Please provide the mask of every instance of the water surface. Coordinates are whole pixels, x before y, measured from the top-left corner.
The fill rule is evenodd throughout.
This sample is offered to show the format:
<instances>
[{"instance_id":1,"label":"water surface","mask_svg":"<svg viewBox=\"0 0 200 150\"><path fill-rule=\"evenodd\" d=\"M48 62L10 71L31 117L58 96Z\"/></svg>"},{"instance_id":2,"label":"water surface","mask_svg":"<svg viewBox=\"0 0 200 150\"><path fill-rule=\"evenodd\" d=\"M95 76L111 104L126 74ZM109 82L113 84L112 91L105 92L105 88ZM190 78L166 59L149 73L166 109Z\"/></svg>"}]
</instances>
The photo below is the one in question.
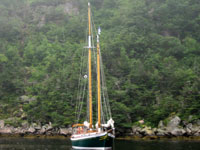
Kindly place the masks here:
<instances>
[{"instance_id":1,"label":"water surface","mask_svg":"<svg viewBox=\"0 0 200 150\"><path fill-rule=\"evenodd\" d=\"M200 150L200 141L166 141L167 140L161 141L162 140L158 141L124 141L126 140L120 141L119 140L115 142L115 150Z\"/></svg>"},{"instance_id":2,"label":"water surface","mask_svg":"<svg viewBox=\"0 0 200 150\"><path fill-rule=\"evenodd\" d=\"M70 141L67 139L51 139L31 138L0 138L0 150L72 150ZM140 141L120 140L115 140L114 150L200 150L200 141Z\"/></svg>"}]
</instances>

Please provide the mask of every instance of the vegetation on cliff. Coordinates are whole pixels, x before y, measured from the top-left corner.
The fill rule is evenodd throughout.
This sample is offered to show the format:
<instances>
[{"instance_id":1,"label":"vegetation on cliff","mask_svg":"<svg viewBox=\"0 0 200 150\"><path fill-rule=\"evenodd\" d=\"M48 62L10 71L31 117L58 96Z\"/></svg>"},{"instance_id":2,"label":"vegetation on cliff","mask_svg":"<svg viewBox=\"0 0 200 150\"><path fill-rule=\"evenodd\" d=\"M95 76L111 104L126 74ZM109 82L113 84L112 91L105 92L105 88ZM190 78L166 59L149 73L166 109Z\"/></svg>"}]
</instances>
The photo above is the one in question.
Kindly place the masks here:
<instances>
[{"instance_id":1,"label":"vegetation on cliff","mask_svg":"<svg viewBox=\"0 0 200 150\"><path fill-rule=\"evenodd\" d=\"M200 8L200 0L195 0L91 0L96 25L101 26L102 30L102 51L109 95L114 119L117 126L125 128L131 127L134 122L144 118L147 123L155 127L160 120L164 120L172 113L178 114L183 120L192 115L193 117L190 121L200 118ZM21 123L24 119L30 122L39 122L44 124L50 122L55 126L68 126L74 121L75 101L75 97L77 90L81 50L84 45L85 34L87 25L87 0L0 0L0 119L17 118L14 123Z\"/></svg>"}]
</instances>

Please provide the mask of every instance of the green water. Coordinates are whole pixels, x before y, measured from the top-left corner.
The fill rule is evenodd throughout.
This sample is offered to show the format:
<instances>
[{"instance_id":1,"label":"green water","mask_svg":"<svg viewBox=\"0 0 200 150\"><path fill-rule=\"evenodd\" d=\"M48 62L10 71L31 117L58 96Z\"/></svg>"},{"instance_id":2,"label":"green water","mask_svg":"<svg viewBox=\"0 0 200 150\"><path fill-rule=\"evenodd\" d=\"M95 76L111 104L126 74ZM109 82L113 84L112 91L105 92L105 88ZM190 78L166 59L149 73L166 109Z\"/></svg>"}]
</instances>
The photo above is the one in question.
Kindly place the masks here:
<instances>
[{"instance_id":1,"label":"green water","mask_svg":"<svg viewBox=\"0 0 200 150\"><path fill-rule=\"evenodd\" d=\"M36 139L18 138L0 138L0 150L72 150L70 141L66 139L40 139L34 138ZM200 141L135 141L115 140L114 150L200 150Z\"/></svg>"}]
</instances>

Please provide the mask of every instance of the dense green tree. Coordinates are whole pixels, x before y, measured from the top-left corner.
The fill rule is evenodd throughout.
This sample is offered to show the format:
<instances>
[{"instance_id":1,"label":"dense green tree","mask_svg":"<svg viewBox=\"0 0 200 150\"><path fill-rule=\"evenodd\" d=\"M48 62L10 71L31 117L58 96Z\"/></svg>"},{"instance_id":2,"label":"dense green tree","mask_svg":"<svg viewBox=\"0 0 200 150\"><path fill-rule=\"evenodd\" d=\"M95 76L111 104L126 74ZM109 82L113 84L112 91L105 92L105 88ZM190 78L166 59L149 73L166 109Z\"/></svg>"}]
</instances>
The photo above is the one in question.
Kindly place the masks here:
<instances>
[{"instance_id":1,"label":"dense green tree","mask_svg":"<svg viewBox=\"0 0 200 150\"><path fill-rule=\"evenodd\" d=\"M114 119L118 127L125 128L131 127L133 123L143 118L149 124L157 126L158 122L166 118L172 113L176 113L186 120L191 114L194 120L200 118L200 53L199 49L200 45L200 2L196 0L95 0L91 0L93 16L96 26L101 26L102 30L101 39L101 48L109 95ZM36 122L45 123L52 122L55 127L71 125L75 119L74 115L77 90L82 49L85 45L84 41L87 30L87 1L69 0L0 0L0 118L5 119L13 116L14 112L22 106L26 114L29 122ZM35 99L27 103L23 102L21 96L25 95Z\"/></svg>"}]
</instances>

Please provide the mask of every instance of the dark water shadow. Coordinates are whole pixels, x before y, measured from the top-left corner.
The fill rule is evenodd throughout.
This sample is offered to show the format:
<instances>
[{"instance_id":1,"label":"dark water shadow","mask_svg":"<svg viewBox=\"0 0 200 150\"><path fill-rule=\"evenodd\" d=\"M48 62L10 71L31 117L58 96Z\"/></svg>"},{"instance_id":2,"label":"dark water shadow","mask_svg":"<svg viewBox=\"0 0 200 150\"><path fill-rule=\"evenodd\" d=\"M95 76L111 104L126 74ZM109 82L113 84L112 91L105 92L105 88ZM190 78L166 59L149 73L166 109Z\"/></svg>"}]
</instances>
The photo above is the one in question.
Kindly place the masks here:
<instances>
[{"instance_id":1,"label":"dark water shadow","mask_svg":"<svg viewBox=\"0 0 200 150\"><path fill-rule=\"evenodd\" d=\"M76 149L72 149L72 147L71 143L69 139L53 139L43 138L45 139L37 138L30 139L24 138L0 138L0 150L74 150ZM135 141L119 140L115 140L112 150L200 150L200 141L150 141Z\"/></svg>"},{"instance_id":2,"label":"dark water shadow","mask_svg":"<svg viewBox=\"0 0 200 150\"><path fill-rule=\"evenodd\" d=\"M116 142L115 143L115 150L200 150L200 141L160 141L162 140L154 141L134 141L120 140Z\"/></svg>"}]
</instances>

